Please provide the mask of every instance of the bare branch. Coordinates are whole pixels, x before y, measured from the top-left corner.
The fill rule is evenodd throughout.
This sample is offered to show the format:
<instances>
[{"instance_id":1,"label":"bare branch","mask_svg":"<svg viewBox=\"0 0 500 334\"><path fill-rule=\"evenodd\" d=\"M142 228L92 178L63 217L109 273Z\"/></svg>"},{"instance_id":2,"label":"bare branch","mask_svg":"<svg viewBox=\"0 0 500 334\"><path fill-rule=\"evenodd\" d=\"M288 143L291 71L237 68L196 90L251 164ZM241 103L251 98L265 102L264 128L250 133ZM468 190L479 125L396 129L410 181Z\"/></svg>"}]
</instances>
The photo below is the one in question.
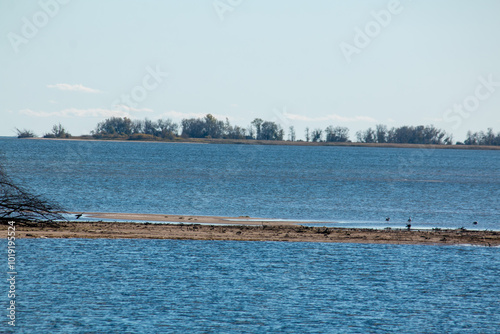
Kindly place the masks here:
<instances>
[{"instance_id":1,"label":"bare branch","mask_svg":"<svg viewBox=\"0 0 500 334\"><path fill-rule=\"evenodd\" d=\"M0 162L0 220L13 219L35 221L44 221L65 220L62 214L66 212L58 205L51 203L39 196L32 194L27 190L21 186L17 185L8 177L2 164Z\"/></svg>"}]
</instances>

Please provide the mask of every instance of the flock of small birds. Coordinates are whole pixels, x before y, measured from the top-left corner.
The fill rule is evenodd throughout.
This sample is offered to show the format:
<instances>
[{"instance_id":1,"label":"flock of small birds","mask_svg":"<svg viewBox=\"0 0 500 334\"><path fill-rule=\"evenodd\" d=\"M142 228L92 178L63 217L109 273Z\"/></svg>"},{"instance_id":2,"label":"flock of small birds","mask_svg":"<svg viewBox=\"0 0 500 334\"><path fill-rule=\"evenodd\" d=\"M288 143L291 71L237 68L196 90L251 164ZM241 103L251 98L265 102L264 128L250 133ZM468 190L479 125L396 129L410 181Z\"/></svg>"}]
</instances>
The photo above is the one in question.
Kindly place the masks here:
<instances>
[{"instance_id":1,"label":"flock of small birds","mask_svg":"<svg viewBox=\"0 0 500 334\"><path fill-rule=\"evenodd\" d=\"M408 224L406 226L408 229L408 231L411 227L412 218L410 216L407 221L408 221ZM84 214L82 213L80 214L75 214L75 218L78 219ZM390 221L390 217L385 218L386 222L388 222ZM476 221L475 221L471 224L476 225L479 223Z\"/></svg>"},{"instance_id":2,"label":"flock of small birds","mask_svg":"<svg viewBox=\"0 0 500 334\"><path fill-rule=\"evenodd\" d=\"M388 223L390 221L390 217L388 217L385 219ZM412 220L411 216L410 218L409 216L408 222L411 222Z\"/></svg>"},{"instance_id":3,"label":"flock of small birds","mask_svg":"<svg viewBox=\"0 0 500 334\"><path fill-rule=\"evenodd\" d=\"M412 218L410 216L407 221L408 221L408 224L406 226L409 230L411 227ZM390 217L388 217L385 219L387 223L388 222L390 221ZM476 225L479 223L476 221L475 221L471 224Z\"/></svg>"}]
</instances>

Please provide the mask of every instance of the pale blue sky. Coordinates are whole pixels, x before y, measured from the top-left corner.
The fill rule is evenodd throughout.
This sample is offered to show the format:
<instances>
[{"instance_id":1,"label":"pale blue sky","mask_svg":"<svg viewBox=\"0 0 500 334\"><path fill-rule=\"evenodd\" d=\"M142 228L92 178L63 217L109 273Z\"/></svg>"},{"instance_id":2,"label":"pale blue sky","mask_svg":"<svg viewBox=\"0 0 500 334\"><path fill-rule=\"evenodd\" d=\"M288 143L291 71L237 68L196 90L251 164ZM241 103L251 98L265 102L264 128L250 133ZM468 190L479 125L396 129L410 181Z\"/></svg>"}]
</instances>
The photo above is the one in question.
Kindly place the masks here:
<instances>
[{"instance_id":1,"label":"pale blue sky","mask_svg":"<svg viewBox=\"0 0 500 334\"><path fill-rule=\"evenodd\" d=\"M463 140L467 130L500 129L500 0L459 1L448 0L434 1L316 1L222 0L186 1L116 0L112 1L54 0L30 1L0 0L0 120L0 135L15 135L15 128L33 129L39 136L49 132L53 124L61 122L73 135L88 134L99 121L114 115L143 119L171 118L175 121L210 113L245 127L256 117L279 122L285 129L294 124L299 138L303 137L304 127L324 129L328 125L348 126L354 141L356 131L381 123L391 126L430 124L454 133L456 140ZM359 36L357 51L346 58L340 46L354 48L358 28L369 32L371 41L366 47ZM377 23L372 12L390 14L390 19L380 14L385 24ZM215 11L214 4L229 10L222 13ZM453 109L454 104L466 104L465 110ZM135 96L130 101L122 100L121 95ZM38 24L37 31L28 30L30 24ZM160 71L154 79L150 72Z\"/></svg>"}]
</instances>

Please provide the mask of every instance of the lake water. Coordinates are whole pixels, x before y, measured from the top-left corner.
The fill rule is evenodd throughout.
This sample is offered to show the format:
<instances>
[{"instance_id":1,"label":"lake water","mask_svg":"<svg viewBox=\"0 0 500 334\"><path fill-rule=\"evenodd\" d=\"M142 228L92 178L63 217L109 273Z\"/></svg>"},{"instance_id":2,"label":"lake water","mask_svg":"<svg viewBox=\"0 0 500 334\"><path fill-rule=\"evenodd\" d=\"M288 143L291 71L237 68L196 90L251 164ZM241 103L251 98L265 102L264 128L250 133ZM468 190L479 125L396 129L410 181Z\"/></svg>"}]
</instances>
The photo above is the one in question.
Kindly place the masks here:
<instances>
[{"instance_id":1,"label":"lake water","mask_svg":"<svg viewBox=\"0 0 500 334\"><path fill-rule=\"evenodd\" d=\"M409 216L413 218L412 226L416 228L431 228L435 227L491 229L500 230L500 151L404 149L388 148L273 146L251 145L215 145L168 143L57 141L25 140L0 138L0 147L10 174L35 192L58 202L69 211L151 213L192 215L244 216L329 222L328 226L387 227L404 227ZM392 218L389 223L384 222L386 217Z\"/></svg>"},{"instance_id":2,"label":"lake water","mask_svg":"<svg viewBox=\"0 0 500 334\"><path fill-rule=\"evenodd\" d=\"M16 243L16 333L401 333L497 333L500 325L500 249L469 246L435 246L213 241L141 240L23 239ZM3 138L0 144L9 174L34 192L55 200L71 211L131 212L261 217L336 222L335 226L402 227L410 215L415 227L473 227L470 222L478 221L478 229L500 229L500 151L484 151L221 145L16 140ZM5 282L0 304L3 311L0 332L10 332L7 324L8 286ZM0 248L7 250L7 240L0 240Z\"/></svg>"},{"instance_id":3,"label":"lake water","mask_svg":"<svg viewBox=\"0 0 500 334\"><path fill-rule=\"evenodd\" d=\"M463 246L374 245L352 244L257 242L149 240L24 239L18 241L16 252L17 265L16 296L17 314L16 333L498 333L500 322L500 253L498 248ZM7 332L6 317L2 314L0 332ZM6 293L2 294L2 308L7 315ZM0 240L0 247L6 250L6 240Z\"/></svg>"}]
</instances>

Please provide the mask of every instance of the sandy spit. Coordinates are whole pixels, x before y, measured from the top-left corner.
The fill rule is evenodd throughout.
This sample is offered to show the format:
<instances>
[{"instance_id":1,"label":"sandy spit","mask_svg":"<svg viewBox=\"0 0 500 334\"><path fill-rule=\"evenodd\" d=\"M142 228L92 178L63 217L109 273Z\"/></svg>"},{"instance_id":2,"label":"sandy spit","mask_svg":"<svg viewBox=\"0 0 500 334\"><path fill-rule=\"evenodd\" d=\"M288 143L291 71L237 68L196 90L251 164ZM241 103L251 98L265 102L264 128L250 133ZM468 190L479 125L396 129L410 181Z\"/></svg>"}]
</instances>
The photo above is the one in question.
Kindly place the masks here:
<instances>
[{"instance_id":1,"label":"sandy spit","mask_svg":"<svg viewBox=\"0 0 500 334\"><path fill-rule=\"evenodd\" d=\"M195 222L178 224L156 223L137 223L73 221L57 223L15 223L15 239L30 238L86 238L93 239L97 238L116 239L174 239L209 240L266 241L312 242L370 243L385 244L408 244L447 245L464 244L488 246L500 246L500 232L492 231L446 230L407 230L397 229L385 230L350 228L340 228L308 227L296 225L284 225L277 223L246 225L202 225ZM0 238L7 238L8 225L6 221L0 227Z\"/></svg>"}]
</instances>

